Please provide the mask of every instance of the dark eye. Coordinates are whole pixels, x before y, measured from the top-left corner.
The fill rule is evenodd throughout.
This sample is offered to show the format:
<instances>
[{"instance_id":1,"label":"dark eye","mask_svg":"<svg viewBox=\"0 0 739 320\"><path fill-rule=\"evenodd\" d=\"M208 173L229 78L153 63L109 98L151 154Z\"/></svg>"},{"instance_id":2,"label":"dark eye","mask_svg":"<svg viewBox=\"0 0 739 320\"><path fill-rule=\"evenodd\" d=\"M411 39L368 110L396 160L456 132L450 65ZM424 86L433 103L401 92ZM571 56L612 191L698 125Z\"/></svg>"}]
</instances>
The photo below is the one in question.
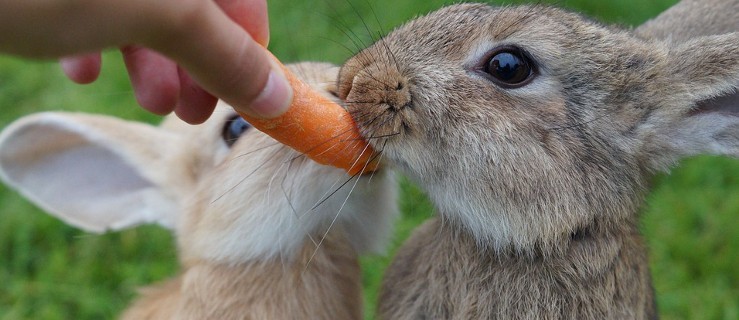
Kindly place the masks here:
<instances>
[{"instance_id":1,"label":"dark eye","mask_svg":"<svg viewBox=\"0 0 739 320\"><path fill-rule=\"evenodd\" d=\"M489 75L494 82L505 88L516 88L527 84L533 76L532 64L530 60L521 50L514 47L507 47L495 51L485 63L482 70Z\"/></svg>"},{"instance_id":2,"label":"dark eye","mask_svg":"<svg viewBox=\"0 0 739 320\"><path fill-rule=\"evenodd\" d=\"M222 133L222 137L227 146L230 147L237 141L239 137L251 127L249 123L239 116L235 115L227 120L224 125Z\"/></svg>"}]
</instances>

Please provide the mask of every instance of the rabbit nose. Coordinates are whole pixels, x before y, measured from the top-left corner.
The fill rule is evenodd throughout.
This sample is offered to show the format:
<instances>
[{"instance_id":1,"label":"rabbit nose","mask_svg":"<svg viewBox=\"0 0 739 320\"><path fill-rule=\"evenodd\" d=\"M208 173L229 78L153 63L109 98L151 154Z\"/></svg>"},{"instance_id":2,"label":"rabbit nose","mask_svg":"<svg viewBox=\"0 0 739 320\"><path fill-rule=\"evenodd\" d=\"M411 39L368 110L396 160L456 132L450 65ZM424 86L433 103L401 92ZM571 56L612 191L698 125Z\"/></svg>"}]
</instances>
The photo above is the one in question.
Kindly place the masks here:
<instances>
[{"instance_id":1,"label":"rabbit nose","mask_svg":"<svg viewBox=\"0 0 739 320\"><path fill-rule=\"evenodd\" d=\"M385 102L396 111L410 106L412 101L410 91L408 87L407 79L397 79L394 84L392 83L386 88L385 93Z\"/></svg>"},{"instance_id":2,"label":"rabbit nose","mask_svg":"<svg viewBox=\"0 0 739 320\"><path fill-rule=\"evenodd\" d=\"M385 105L396 112L412 105L412 95L409 80L394 68L384 67L377 65L370 65L358 72L353 79L351 88L348 95L349 100L356 100L365 103L370 103L378 105Z\"/></svg>"}]
</instances>

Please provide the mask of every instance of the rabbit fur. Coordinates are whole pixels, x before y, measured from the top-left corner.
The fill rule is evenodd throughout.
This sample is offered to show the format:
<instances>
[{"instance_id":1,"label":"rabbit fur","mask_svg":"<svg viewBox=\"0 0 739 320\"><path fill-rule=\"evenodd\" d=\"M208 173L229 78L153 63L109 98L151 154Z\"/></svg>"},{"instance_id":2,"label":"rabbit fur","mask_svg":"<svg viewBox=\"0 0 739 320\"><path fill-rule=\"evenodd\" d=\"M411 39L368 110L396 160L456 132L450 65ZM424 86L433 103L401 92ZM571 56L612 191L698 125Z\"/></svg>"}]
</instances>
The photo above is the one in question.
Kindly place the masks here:
<instances>
[{"instance_id":1,"label":"rabbit fur","mask_svg":"<svg viewBox=\"0 0 739 320\"><path fill-rule=\"evenodd\" d=\"M46 211L70 224L92 232L123 229L143 223L156 223L171 229L176 236L182 269L180 276L142 291L142 296L123 314L125 319L360 319L362 308L361 284L358 253L381 251L397 211L395 181L389 169L354 179L340 169L317 164L254 129L246 129L230 147L222 135L237 113L222 103L211 118L202 125L191 126L170 115L159 127L100 115L50 112L31 115L16 121L0 133L0 177ZM338 66L320 63L301 63L289 67L320 92L333 99Z\"/></svg>"},{"instance_id":2,"label":"rabbit fur","mask_svg":"<svg viewBox=\"0 0 739 320\"><path fill-rule=\"evenodd\" d=\"M384 158L425 189L439 214L418 228L398 253L385 275L378 308L380 319L649 319L657 317L644 243L638 229L638 215L652 175L667 170L683 158L703 153L739 157L739 101L734 94L739 86L739 34L735 28L724 33L686 37L650 34L665 27L652 24L638 33L600 24L575 13L540 5L493 7L483 4L451 5L406 23L346 62L339 73L339 93L365 137L385 137L370 140ZM482 67L499 50L521 50L534 66L529 82L512 88L495 83ZM724 12L733 19L723 27L733 28L739 11Z\"/></svg>"}]
</instances>

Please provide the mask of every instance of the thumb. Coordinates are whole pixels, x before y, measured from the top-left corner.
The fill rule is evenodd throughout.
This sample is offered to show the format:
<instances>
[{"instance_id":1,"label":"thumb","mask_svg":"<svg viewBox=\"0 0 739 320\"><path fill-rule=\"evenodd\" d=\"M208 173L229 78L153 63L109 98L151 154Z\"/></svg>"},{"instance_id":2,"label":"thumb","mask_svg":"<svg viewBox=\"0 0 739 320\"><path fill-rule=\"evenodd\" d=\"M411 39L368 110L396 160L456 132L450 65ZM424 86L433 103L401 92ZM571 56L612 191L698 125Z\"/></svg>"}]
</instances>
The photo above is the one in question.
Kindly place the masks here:
<instances>
[{"instance_id":1,"label":"thumb","mask_svg":"<svg viewBox=\"0 0 739 320\"><path fill-rule=\"evenodd\" d=\"M258 43L238 24L229 18L217 4L211 1L201 1L204 7L182 19L182 23L174 29L174 34L164 41L154 41L146 45L171 57L204 89L228 103L238 111L261 118L275 118L286 111L292 99L292 91L284 74L265 48Z\"/></svg>"}]
</instances>

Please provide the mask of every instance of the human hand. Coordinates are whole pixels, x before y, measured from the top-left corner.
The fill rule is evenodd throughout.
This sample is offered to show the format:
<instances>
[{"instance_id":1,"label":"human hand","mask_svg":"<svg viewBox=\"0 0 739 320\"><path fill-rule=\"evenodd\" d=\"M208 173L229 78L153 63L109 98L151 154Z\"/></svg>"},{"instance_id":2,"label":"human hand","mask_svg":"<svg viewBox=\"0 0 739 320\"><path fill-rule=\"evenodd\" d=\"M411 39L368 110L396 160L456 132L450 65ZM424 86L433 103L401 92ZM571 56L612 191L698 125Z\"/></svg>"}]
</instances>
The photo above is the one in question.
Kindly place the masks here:
<instances>
[{"instance_id":1,"label":"human hand","mask_svg":"<svg viewBox=\"0 0 739 320\"><path fill-rule=\"evenodd\" d=\"M94 81L99 73L101 62L100 53L89 53L113 46L121 47L137 99L143 107L155 113L164 114L173 110L184 120L191 123L203 122L212 112L216 99L210 93L221 98L242 112L264 118L275 117L285 111L291 99L291 90L279 68L275 66L263 47L269 41L266 0L98 0L48 1L42 4L35 1L15 0L3 4L4 10L0 10L0 33L8 36L0 40L0 51L28 57L40 58L74 56L62 60L62 67L72 80L82 83Z\"/></svg>"}]
</instances>

